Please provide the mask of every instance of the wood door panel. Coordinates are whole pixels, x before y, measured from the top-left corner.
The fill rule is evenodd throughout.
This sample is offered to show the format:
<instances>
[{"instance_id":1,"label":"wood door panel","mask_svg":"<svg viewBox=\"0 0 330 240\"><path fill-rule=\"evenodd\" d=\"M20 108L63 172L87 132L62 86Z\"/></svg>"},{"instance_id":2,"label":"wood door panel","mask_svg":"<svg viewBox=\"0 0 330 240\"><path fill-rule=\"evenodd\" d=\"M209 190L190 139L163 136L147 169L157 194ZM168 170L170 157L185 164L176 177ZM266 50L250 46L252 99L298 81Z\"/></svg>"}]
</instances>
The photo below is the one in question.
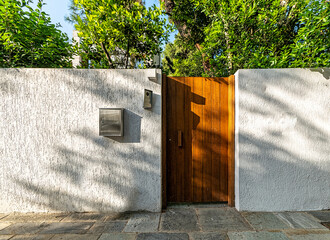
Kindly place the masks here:
<instances>
[{"instance_id":1,"label":"wood door panel","mask_svg":"<svg viewBox=\"0 0 330 240\"><path fill-rule=\"evenodd\" d=\"M213 81L212 84L213 93L212 96L212 101L213 105L212 112L212 124L211 128L212 134L212 144L211 148L212 154L212 201L217 201L221 196L221 192L220 187L221 181L220 172L221 166L220 162L221 150L220 144L221 146L221 137L219 133L220 133L221 126L220 121L218 121L220 114L220 98L217 96L220 96L220 90L221 86L219 82Z\"/></svg>"},{"instance_id":2,"label":"wood door panel","mask_svg":"<svg viewBox=\"0 0 330 240\"><path fill-rule=\"evenodd\" d=\"M166 170L167 200L170 202L210 202L227 201L228 197L228 78L222 78L180 77L167 77L166 92L166 133L167 137L166 146ZM178 146L178 132L182 130L182 146Z\"/></svg>"}]
</instances>

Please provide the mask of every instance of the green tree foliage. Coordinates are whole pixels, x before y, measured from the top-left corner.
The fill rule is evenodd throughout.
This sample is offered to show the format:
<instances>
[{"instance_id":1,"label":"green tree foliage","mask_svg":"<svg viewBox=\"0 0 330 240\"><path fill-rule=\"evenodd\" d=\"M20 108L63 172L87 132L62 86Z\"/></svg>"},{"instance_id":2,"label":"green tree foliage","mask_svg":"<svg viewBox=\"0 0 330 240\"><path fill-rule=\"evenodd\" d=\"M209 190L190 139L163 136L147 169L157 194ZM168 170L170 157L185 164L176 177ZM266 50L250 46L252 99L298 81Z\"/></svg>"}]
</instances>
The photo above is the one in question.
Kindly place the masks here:
<instances>
[{"instance_id":1,"label":"green tree foliage","mask_svg":"<svg viewBox=\"0 0 330 240\"><path fill-rule=\"evenodd\" d=\"M162 52L160 47L168 38L168 33L166 30L169 28L163 15L163 11L155 6L148 9L138 1L134 0L72 0L72 14L69 20L75 23L75 28L79 31L79 35L82 40L79 46L78 54L82 57L82 67L103 68L114 68L118 67L133 68L136 61L148 61L156 54Z\"/></svg>"},{"instance_id":2,"label":"green tree foliage","mask_svg":"<svg viewBox=\"0 0 330 240\"><path fill-rule=\"evenodd\" d=\"M168 43L165 47L163 54L164 58L163 57L162 64L163 70L167 75L180 76L201 76L204 74L203 67L202 55L200 51L198 51L195 47L190 45L186 45L186 42L178 34L173 43Z\"/></svg>"},{"instance_id":3,"label":"green tree foliage","mask_svg":"<svg viewBox=\"0 0 330 240\"><path fill-rule=\"evenodd\" d=\"M62 33L51 21L48 15L42 11L43 2L40 0L36 9L29 6L30 1L20 0L0 0L0 67L71 67L72 49L66 34Z\"/></svg>"},{"instance_id":4,"label":"green tree foliage","mask_svg":"<svg viewBox=\"0 0 330 240\"><path fill-rule=\"evenodd\" d=\"M250 68L273 68L296 67L321 67L330 65L330 23L329 0L220 0L164 0L167 12L179 31L186 43L180 46L186 46L186 51L192 51L194 55L200 50L204 76L227 76L234 73L239 69ZM188 11L195 11L191 20L182 21L180 14L176 9L182 9L182 5L189 6L190 3L191 7ZM190 27L189 21L193 21L193 17L198 19L200 15L203 20L201 25L203 29ZM167 52L165 57L172 59L172 66L183 67L174 64L174 62L181 62L180 56L169 57ZM181 72L176 69L164 68L170 73ZM203 39L196 37L195 31L202 32ZM187 61L193 62L196 60L187 58ZM195 75L194 70L188 75ZM184 61L185 66L190 64Z\"/></svg>"},{"instance_id":5,"label":"green tree foliage","mask_svg":"<svg viewBox=\"0 0 330 240\"><path fill-rule=\"evenodd\" d=\"M306 8L306 10L301 13L299 17L299 29L291 46L290 46L292 50L290 54L291 59L290 64L291 67L315 67L330 66L330 0L323 0L317 1L315 0L310 2Z\"/></svg>"}]
</instances>

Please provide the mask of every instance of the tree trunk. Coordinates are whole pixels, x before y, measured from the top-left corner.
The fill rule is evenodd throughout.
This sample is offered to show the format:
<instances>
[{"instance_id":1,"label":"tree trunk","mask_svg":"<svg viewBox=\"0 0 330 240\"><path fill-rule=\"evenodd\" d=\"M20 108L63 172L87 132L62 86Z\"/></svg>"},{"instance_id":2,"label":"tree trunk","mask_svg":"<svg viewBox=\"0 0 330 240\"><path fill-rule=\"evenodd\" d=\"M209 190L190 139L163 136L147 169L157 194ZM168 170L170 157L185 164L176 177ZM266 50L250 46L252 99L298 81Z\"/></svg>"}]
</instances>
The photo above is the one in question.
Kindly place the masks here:
<instances>
[{"instance_id":1,"label":"tree trunk","mask_svg":"<svg viewBox=\"0 0 330 240\"><path fill-rule=\"evenodd\" d=\"M129 60L129 52L130 48L129 41L128 41L126 54L125 69L127 69Z\"/></svg>"},{"instance_id":2,"label":"tree trunk","mask_svg":"<svg viewBox=\"0 0 330 240\"><path fill-rule=\"evenodd\" d=\"M228 62L228 73L229 75L232 74L233 66L233 57L231 52L231 48L230 37L228 33L229 25L228 21L226 21L226 19L224 15L220 10L219 13L222 20L224 27L224 32L226 44L228 52L228 58L227 56Z\"/></svg>"},{"instance_id":3,"label":"tree trunk","mask_svg":"<svg viewBox=\"0 0 330 240\"><path fill-rule=\"evenodd\" d=\"M233 62L231 50L231 46L228 33L227 32L227 31L224 32L226 44L227 45L228 55L228 71L229 75L233 73L231 73L233 69Z\"/></svg>"},{"instance_id":4,"label":"tree trunk","mask_svg":"<svg viewBox=\"0 0 330 240\"><path fill-rule=\"evenodd\" d=\"M183 23L174 19L171 19L178 30L180 35L181 36L185 38L189 38L190 34L191 35L189 30L187 28L186 24ZM165 5L165 10L166 14L170 16L171 18L173 10L175 6L174 0L161 0Z\"/></svg>"},{"instance_id":5,"label":"tree trunk","mask_svg":"<svg viewBox=\"0 0 330 240\"><path fill-rule=\"evenodd\" d=\"M204 59L206 58L206 54L203 52L202 51L203 48L202 47L199 43L196 43L195 46L198 50L202 53L203 69L205 73L209 73L211 70L211 65L209 59Z\"/></svg>"},{"instance_id":6,"label":"tree trunk","mask_svg":"<svg viewBox=\"0 0 330 240\"><path fill-rule=\"evenodd\" d=\"M100 43L103 50L107 58L108 62L110 68L114 68L113 61L112 63L111 56L110 57L109 53L106 48L103 42Z\"/></svg>"},{"instance_id":7,"label":"tree trunk","mask_svg":"<svg viewBox=\"0 0 330 240\"><path fill-rule=\"evenodd\" d=\"M174 19L171 19L178 30L181 37L188 39L191 37L191 31L187 28L186 24L181 22ZM206 54L202 52L202 47L199 43L195 43L195 47L202 53L203 69L205 73L209 73L211 69L211 65L209 60L207 59L206 58ZM175 6L174 0L160 0L165 3L165 8L166 14L168 14L171 18L173 10Z\"/></svg>"}]
</instances>

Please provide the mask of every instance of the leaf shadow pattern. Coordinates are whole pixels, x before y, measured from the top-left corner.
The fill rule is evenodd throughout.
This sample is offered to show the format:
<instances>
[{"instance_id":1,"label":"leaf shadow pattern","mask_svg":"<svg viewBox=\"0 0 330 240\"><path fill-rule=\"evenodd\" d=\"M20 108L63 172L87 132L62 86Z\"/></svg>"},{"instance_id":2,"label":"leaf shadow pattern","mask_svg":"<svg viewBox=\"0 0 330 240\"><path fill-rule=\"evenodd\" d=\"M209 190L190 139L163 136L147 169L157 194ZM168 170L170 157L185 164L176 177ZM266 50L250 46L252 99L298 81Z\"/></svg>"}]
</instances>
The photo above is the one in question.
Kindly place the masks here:
<instances>
[{"instance_id":1,"label":"leaf shadow pattern","mask_svg":"<svg viewBox=\"0 0 330 240\"><path fill-rule=\"evenodd\" d=\"M238 146L236 156L238 162L236 166L236 182L240 182L236 189L236 200L240 210L261 211L285 211L323 209L330 207L330 191L329 187L330 163L330 132L329 125L330 113L324 99L330 98L328 86L322 84L327 82L326 78L305 69L278 69L274 70L242 70L238 73L239 83L239 90L238 131Z\"/></svg>"},{"instance_id":2,"label":"leaf shadow pattern","mask_svg":"<svg viewBox=\"0 0 330 240\"><path fill-rule=\"evenodd\" d=\"M15 106L15 111L21 103L26 103L25 108L21 108L21 115L15 112L12 118L7 121L18 122L24 120L25 126L30 126L18 136L17 146L7 151L11 158L16 160L1 168L1 172L6 172L1 185L1 189L4 194L0 198L1 202L8 204L9 211L59 212L68 211L78 211L119 212L140 210L159 211L161 206L160 193L161 189L160 172L160 111L160 96L152 110L147 112L142 108L144 88L153 89L156 93L160 91L160 84L148 80L147 74L142 71L101 70L39 69L19 69L18 73L10 72L13 78L23 79L24 81L13 83L14 87L20 84L19 91L24 94L10 93L7 97L19 100L10 102ZM114 139L98 136L98 109L103 107L124 107L127 114L126 136L122 139ZM10 141L13 136L6 133Z\"/></svg>"}]
</instances>

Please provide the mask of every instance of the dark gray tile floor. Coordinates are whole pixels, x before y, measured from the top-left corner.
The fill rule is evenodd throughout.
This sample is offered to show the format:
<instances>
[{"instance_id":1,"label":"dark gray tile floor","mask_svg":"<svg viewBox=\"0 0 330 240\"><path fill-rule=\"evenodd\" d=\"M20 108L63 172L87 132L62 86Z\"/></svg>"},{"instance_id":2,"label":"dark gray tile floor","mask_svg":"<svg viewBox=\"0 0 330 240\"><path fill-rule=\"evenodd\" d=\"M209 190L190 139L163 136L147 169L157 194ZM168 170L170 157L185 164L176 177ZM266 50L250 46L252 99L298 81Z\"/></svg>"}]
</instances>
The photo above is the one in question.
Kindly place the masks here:
<instances>
[{"instance_id":1,"label":"dark gray tile floor","mask_svg":"<svg viewBox=\"0 0 330 240\"><path fill-rule=\"evenodd\" d=\"M166 232L166 231L171 232L175 231L176 232L180 231L183 232L189 232L200 231L200 227L198 226L197 219L196 209L188 207L183 207L181 208L168 208L161 216L160 226L160 230Z\"/></svg>"},{"instance_id":2,"label":"dark gray tile floor","mask_svg":"<svg viewBox=\"0 0 330 240\"><path fill-rule=\"evenodd\" d=\"M203 208L201 209L197 209L197 213L199 217L199 222L201 227L203 231L246 231L253 230L249 224L244 219L234 208Z\"/></svg>"},{"instance_id":3,"label":"dark gray tile floor","mask_svg":"<svg viewBox=\"0 0 330 240\"><path fill-rule=\"evenodd\" d=\"M318 219L319 221L324 222L330 222L329 220L330 218L330 210L326 210L328 211L315 211L307 212L311 215Z\"/></svg>"},{"instance_id":4,"label":"dark gray tile floor","mask_svg":"<svg viewBox=\"0 0 330 240\"><path fill-rule=\"evenodd\" d=\"M109 233L122 232L125 227L127 223L126 221L113 221L109 222L97 222L89 229L88 233L93 234Z\"/></svg>"},{"instance_id":5,"label":"dark gray tile floor","mask_svg":"<svg viewBox=\"0 0 330 240\"><path fill-rule=\"evenodd\" d=\"M275 215L292 228L303 229L321 229L326 228L324 226L317 222L309 215L305 213L296 212L292 213L288 212L284 212L282 213L278 213Z\"/></svg>"},{"instance_id":6,"label":"dark gray tile floor","mask_svg":"<svg viewBox=\"0 0 330 240\"><path fill-rule=\"evenodd\" d=\"M327 228L330 229L330 222L322 222L321 224Z\"/></svg>"},{"instance_id":7,"label":"dark gray tile floor","mask_svg":"<svg viewBox=\"0 0 330 240\"><path fill-rule=\"evenodd\" d=\"M256 212L258 213L252 212L246 212L242 214L245 218L252 226L254 229L259 231L264 230L277 230L288 229L291 227L283 221L274 214L269 212L264 212L266 213L260 212Z\"/></svg>"},{"instance_id":8,"label":"dark gray tile floor","mask_svg":"<svg viewBox=\"0 0 330 240\"><path fill-rule=\"evenodd\" d=\"M35 234L37 233L42 229L48 225L45 223L41 223L27 222L25 223L16 223L12 224L5 228L1 230L0 231L0 235L8 235L27 234Z\"/></svg>"},{"instance_id":9,"label":"dark gray tile floor","mask_svg":"<svg viewBox=\"0 0 330 240\"><path fill-rule=\"evenodd\" d=\"M137 236L137 240L189 240L189 235L186 233L142 233L144 234L140 234Z\"/></svg>"},{"instance_id":10,"label":"dark gray tile floor","mask_svg":"<svg viewBox=\"0 0 330 240\"><path fill-rule=\"evenodd\" d=\"M193 240L226 240L227 238L227 234L224 232L194 232L190 234L190 239Z\"/></svg>"},{"instance_id":11,"label":"dark gray tile floor","mask_svg":"<svg viewBox=\"0 0 330 240\"><path fill-rule=\"evenodd\" d=\"M330 223L330 211L265 213L261 212L239 212L222 204L198 204L196 205L183 205L171 206L162 213L149 213L145 212L133 213L83 213L21 214L0 214L0 240L124 240L259 240L330 240L330 231L327 227Z\"/></svg>"},{"instance_id":12,"label":"dark gray tile floor","mask_svg":"<svg viewBox=\"0 0 330 240\"><path fill-rule=\"evenodd\" d=\"M96 223L90 222L61 222L57 223L50 223L38 233L43 234L62 234L69 233L78 234L82 234L87 233L87 231Z\"/></svg>"},{"instance_id":13,"label":"dark gray tile floor","mask_svg":"<svg viewBox=\"0 0 330 240\"><path fill-rule=\"evenodd\" d=\"M130 219L128 221L125 228L124 228L123 232L156 232L158 229L160 217L161 213L138 213L133 215L132 215Z\"/></svg>"}]
</instances>

